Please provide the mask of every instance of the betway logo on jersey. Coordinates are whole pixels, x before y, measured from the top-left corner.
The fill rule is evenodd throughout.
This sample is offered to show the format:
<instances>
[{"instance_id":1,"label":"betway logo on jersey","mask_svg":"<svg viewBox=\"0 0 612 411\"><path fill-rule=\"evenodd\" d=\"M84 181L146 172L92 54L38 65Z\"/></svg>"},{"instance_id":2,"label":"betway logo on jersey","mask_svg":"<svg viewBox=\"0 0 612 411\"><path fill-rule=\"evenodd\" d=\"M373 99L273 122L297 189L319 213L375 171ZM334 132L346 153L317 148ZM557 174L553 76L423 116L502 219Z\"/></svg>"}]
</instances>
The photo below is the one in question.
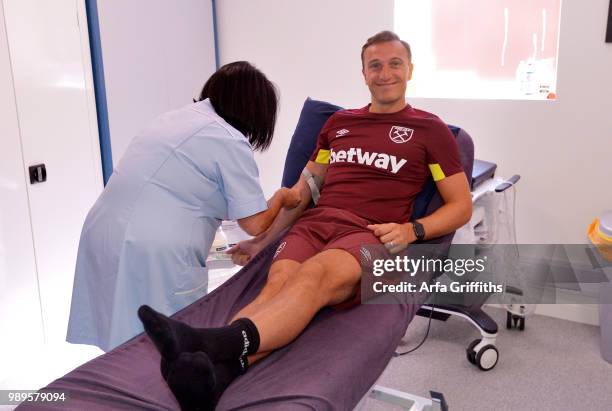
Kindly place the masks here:
<instances>
[{"instance_id":1,"label":"betway logo on jersey","mask_svg":"<svg viewBox=\"0 0 612 411\"><path fill-rule=\"evenodd\" d=\"M407 162L407 159L399 159L393 155L389 155L384 153L380 153L364 151L360 148L354 148L352 147L347 150L343 150L335 151L331 148L330 155L330 163L338 163L342 162L357 163L382 169L388 170L395 175Z\"/></svg>"}]
</instances>

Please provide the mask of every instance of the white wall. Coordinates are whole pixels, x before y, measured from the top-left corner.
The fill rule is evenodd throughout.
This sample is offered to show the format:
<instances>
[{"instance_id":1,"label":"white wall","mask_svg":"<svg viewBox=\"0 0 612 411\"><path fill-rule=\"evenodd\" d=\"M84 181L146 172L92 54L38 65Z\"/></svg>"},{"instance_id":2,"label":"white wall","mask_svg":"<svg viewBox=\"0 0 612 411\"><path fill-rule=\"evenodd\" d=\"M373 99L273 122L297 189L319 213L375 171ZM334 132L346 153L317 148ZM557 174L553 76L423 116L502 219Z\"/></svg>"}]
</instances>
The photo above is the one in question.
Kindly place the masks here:
<instances>
[{"instance_id":1,"label":"white wall","mask_svg":"<svg viewBox=\"0 0 612 411\"><path fill-rule=\"evenodd\" d=\"M592 218L612 204L612 45L604 42L609 0L582 1L578 0L562 0L557 101L465 100L441 99L408 99L412 105L436 113L448 122L460 125L474 137L477 158L498 162L501 177L520 173L523 178L518 186L517 213L518 240L522 243L584 243L586 229ZM243 59L252 61L279 86L281 93L281 108L273 145L269 151L257 157L263 186L268 196L280 185L285 154L304 98L310 96L353 108L368 103L369 95L362 79L359 55L361 46L369 36L383 29L393 29L393 0L347 0L295 2L280 0L223 0L218 7L219 40L222 63ZM596 323L595 306L547 308L547 314Z\"/></svg>"},{"instance_id":2,"label":"white wall","mask_svg":"<svg viewBox=\"0 0 612 411\"><path fill-rule=\"evenodd\" d=\"M498 162L500 175L522 174L523 178L519 186L517 209L518 238L521 243L584 243L587 224L601 211L612 206L612 137L612 44L604 43L608 0L591 0L587 6L580 0L563 0L562 8L558 80L558 101L407 99L413 105L436 113L448 122L463 126L475 139L477 157ZM219 4L218 13L221 63L242 59L253 61L279 86L281 93L281 109L272 149L258 157L263 185L268 195L280 184L284 157L303 99L308 95L346 106L362 106L368 102L369 95L361 77L359 55L361 46L369 36L380 30L393 28L393 1L348 0L296 2L277 0L225 0Z\"/></svg>"},{"instance_id":3,"label":"white wall","mask_svg":"<svg viewBox=\"0 0 612 411\"><path fill-rule=\"evenodd\" d=\"M518 240L523 243L585 243L588 223L603 210L612 208L612 87L612 44L605 43L606 17L610 0L592 0L587 3L577 0L562 1L558 60L557 101L427 100L419 101L420 106L440 114L448 121L460 124L472 134L475 140L477 156L498 161L501 175L520 174L525 178L520 182L517 202Z\"/></svg>"},{"instance_id":4,"label":"white wall","mask_svg":"<svg viewBox=\"0 0 612 411\"><path fill-rule=\"evenodd\" d=\"M99 0L97 1L112 152L113 164L117 164L132 138L154 118L164 112L191 103L193 97L198 95L204 83L215 70L214 49L211 0Z\"/></svg>"}]
</instances>

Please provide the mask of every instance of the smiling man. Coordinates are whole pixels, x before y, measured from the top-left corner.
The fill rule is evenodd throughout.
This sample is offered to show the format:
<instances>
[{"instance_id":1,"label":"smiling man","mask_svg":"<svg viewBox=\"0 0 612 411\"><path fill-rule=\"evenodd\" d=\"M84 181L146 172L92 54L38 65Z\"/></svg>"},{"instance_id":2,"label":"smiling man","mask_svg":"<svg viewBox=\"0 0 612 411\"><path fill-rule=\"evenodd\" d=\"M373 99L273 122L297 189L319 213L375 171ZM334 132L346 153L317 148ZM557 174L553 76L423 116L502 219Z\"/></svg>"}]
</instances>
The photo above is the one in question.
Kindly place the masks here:
<instances>
[{"instance_id":1,"label":"smiling man","mask_svg":"<svg viewBox=\"0 0 612 411\"><path fill-rule=\"evenodd\" d=\"M363 246L383 243L392 254L401 251L414 241L438 237L455 230L469 220L471 213L471 199L466 177L462 169L455 140L445 124L435 115L413 108L405 102L406 87L413 70L409 45L392 32L384 31L368 39L361 51L363 76L371 94L371 102L364 108L339 111L332 115L320 132L316 149L294 189L301 193L301 205L291 210L283 210L265 233L253 239L239 244L231 250L233 260L242 265L277 237L280 232L301 217L286 234L275 254L266 285L257 298L239 312L229 326L213 329L196 329L166 317L145 306L138 313L149 335L162 355L162 374L184 408L212 409L227 386L251 364L297 338L321 308L328 306L346 310L360 302L360 259ZM418 221L409 221L415 199L429 177L433 177L445 204L433 214ZM317 207L304 211L312 199L308 180L313 176L324 182Z\"/></svg>"},{"instance_id":2,"label":"smiling man","mask_svg":"<svg viewBox=\"0 0 612 411\"><path fill-rule=\"evenodd\" d=\"M381 32L369 39L362 49L362 70L366 83L370 89L372 99L369 111L373 113L397 113L406 107L405 98L407 83L411 78L413 69L410 46L404 41L399 39L393 32Z\"/></svg>"}]
</instances>

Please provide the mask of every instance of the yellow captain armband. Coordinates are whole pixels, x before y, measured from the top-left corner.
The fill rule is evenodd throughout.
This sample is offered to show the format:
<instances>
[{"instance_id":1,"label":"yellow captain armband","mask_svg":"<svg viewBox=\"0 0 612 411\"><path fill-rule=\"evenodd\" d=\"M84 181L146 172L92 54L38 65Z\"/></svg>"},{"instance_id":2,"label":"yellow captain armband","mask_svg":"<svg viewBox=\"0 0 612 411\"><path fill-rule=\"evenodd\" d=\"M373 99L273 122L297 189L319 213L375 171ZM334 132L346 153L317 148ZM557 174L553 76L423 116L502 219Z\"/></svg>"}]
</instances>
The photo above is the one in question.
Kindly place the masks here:
<instances>
[{"instance_id":1,"label":"yellow captain armband","mask_svg":"<svg viewBox=\"0 0 612 411\"><path fill-rule=\"evenodd\" d=\"M436 164L429 164L429 168L431 172L433 178L436 182L441 180L445 178L446 177L439 164L435 163Z\"/></svg>"},{"instance_id":2,"label":"yellow captain armband","mask_svg":"<svg viewBox=\"0 0 612 411\"><path fill-rule=\"evenodd\" d=\"M329 164L330 158L330 150L320 149L319 149L315 162L321 164Z\"/></svg>"}]
</instances>

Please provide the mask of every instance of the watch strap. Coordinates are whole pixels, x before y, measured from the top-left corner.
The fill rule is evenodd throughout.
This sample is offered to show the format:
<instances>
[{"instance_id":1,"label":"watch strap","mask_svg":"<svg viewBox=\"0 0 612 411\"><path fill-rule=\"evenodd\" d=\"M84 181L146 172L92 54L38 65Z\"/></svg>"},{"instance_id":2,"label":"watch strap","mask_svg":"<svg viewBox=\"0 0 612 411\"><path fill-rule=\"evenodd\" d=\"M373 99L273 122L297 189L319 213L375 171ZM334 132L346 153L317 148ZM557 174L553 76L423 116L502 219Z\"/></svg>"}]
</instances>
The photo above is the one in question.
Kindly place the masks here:
<instances>
[{"instance_id":1,"label":"watch strap","mask_svg":"<svg viewBox=\"0 0 612 411\"><path fill-rule=\"evenodd\" d=\"M425 237L425 233L424 226L420 223L417 221L413 221L411 222L413 229L414 233L418 241L423 241Z\"/></svg>"}]
</instances>

